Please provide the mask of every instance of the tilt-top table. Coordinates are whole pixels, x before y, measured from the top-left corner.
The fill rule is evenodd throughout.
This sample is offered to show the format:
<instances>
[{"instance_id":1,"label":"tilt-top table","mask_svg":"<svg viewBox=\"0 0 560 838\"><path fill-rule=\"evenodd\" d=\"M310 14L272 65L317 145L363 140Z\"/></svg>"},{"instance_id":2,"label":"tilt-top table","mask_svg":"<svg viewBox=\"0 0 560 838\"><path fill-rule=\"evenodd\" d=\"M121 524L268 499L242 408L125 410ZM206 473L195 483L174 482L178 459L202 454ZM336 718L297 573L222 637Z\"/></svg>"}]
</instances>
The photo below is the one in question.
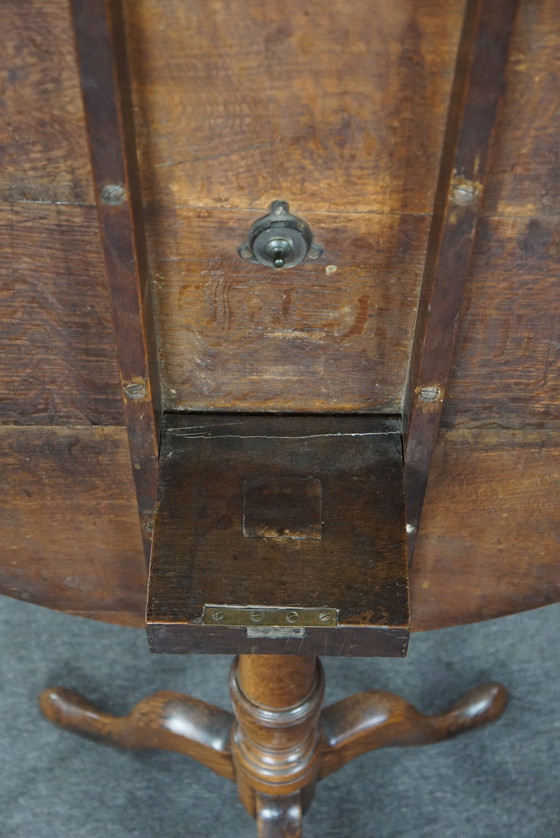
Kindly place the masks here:
<instances>
[{"instance_id":1,"label":"tilt-top table","mask_svg":"<svg viewBox=\"0 0 560 838\"><path fill-rule=\"evenodd\" d=\"M39 697L44 715L61 726L122 747L178 750L233 781L262 838L298 835L317 782L369 749L433 743L496 719L508 703L504 685L482 684L437 715L424 715L399 696L371 689L323 709L322 655L403 656L412 633L487 619L559 601L558 268L559 11L554 0L490 0L343 2L148 0L7 1L0 9L5 39L1 188L2 270L1 462L4 479L0 592L80 616L146 628L153 653L235 655L231 678L232 713L178 693L158 692L118 719L65 687L50 687Z\"/></svg>"}]
</instances>

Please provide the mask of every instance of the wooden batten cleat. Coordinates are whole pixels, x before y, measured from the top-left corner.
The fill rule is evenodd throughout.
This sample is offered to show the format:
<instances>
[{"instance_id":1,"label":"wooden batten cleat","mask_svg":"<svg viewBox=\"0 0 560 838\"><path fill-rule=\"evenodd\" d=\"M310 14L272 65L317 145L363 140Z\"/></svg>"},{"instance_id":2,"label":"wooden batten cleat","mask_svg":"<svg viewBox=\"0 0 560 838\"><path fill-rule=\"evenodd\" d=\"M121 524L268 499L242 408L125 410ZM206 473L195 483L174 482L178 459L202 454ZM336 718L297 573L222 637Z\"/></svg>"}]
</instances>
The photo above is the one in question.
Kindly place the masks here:
<instances>
[{"instance_id":1,"label":"wooden batten cleat","mask_svg":"<svg viewBox=\"0 0 560 838\"><path fill-rule=\"evenodd\" d=\"M362 416L273 416L168 414L164 418L160 459L159 488L149 578L147 617L149 645L153 652L405 656L409 634L409 608L403 485L401 426L397 419Z\"/></svg>"}]
</instances>

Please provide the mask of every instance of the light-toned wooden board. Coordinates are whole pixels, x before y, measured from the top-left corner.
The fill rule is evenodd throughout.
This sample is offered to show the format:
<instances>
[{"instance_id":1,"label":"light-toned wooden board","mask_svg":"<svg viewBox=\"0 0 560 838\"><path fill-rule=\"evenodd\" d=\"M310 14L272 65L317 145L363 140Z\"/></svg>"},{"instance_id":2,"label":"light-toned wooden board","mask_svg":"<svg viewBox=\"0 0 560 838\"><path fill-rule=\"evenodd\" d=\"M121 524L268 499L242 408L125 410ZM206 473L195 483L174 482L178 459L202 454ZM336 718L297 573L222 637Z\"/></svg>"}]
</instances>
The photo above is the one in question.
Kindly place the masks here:
<instances>
[{"instance_id":1,"label":"light-toned wooden board","mask_svg":"<svg viewBox=\"0 0 560 838\"><path fill-rule=\"evenodd\" d=\"M315 0L232 0L165 0L130 0L126 5L129 28L129 48L136 106L140 160L147 203L162 206L214 206L236 208L262 208L279 196L306 210L430 213L464 0L420 0L416 2L330 0L328 4Z\"/></svg>"},{"instance_id":2,"label":"light-toned wooden board","mask_svg":"<svg viewBox=\"0 0 560 838\"><path fill-rule=\"evenodd\" d=\"M557 428L550 431L507 431L499 430L442 432L434 455L412 570L411 587L413 630L426 630L498 617L560 601L560 523L558 513L560 506L560 436Z\"/></svg>"},{"instance_id":3,"label":"light-toned wooden board","mask_svg":"<svg viewBox=\"0 0 560 838\"><path fill-rule=\"evenodd\" d=\"M326 248L324 257L281 272L244 262L236 253L258 213L236 211L178 210L174 213L156 210L147 218L155 286L158 337L166 406L171 409L271 410L320 411L351 410L392 413L400 410L429 220L424 217L405 216L305 214L318 242Z\"/></svg>"},{"instance_id":4,"label":"light-toned wooden board","mask_svg":"<svg viewBox=\"0 0 560 838\"><path fill-rule=\"evenodd\" d=\"M464 293L452 368L443 419L444 425L497 426L516 428L538 427L560 418L560 321L559 312L560 290L560 236L557 224L547 218L486 219L480 223L470 273Z\"/></svg>"},{"instance_id":5,"label":"light-toned wooden board","mask_svg":"<svg viewBox=\"0 0 560 838\"><path fill-rule=\"evenodd\" d=\"M0 66L0 200L56 202L93 202L93 197L86 137L68 4L65 0L3 0L0 4L0 31L2 35L2 60Z\"/></svg>"},{"instance_id":6,"label":"light-toned wooden board","mask_svg":"<svg viewBox=\"0 0 560 838\"><path fill-rule=\"evenodd\" d=\"M0 551L0 593L57 609L119 622L138 623L144 609L146 584L144 559L125 428L58 428L5 426L0 428L0 460L2 467L0 478L0 516L2 536Z\"/></svg>"},{"instance_id":7,"label":"light-toned wooden board","mask_svg":"<svg viewBox=\"0 0 560 838\"><path fill-rule=\"evenodd\" d=\"M122 398L117 371L111 313L97 227L97 216L94 208L21 203L0 205L1 278L0 301L2 324L0 331L0 423L65 425L119 424L123 422Z\"/></svg>"}]
</instances>

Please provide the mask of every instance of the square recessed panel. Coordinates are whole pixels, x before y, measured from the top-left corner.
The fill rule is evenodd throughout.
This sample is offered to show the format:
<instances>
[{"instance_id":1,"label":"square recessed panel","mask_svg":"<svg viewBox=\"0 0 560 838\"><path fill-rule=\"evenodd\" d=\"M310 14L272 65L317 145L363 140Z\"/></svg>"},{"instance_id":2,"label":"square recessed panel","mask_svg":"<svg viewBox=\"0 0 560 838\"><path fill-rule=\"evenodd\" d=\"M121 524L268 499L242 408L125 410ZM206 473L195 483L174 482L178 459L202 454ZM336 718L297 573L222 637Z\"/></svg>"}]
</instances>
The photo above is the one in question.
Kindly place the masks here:
<instances>
[{"instance_id":1,"label":"square recessed panel","mask_svg":"<svg viewBox=\"0 0 560 838\"><path fill-rule=\"evenodd\" d=\"M244 480L243 533L246 537L267 538L320 539L322 534L322 485L320 480L310 477L280 475L276 476L259 476Z\"/></svg>"},{"instance_id":2,"label":"square recessed panel","mask_svg":"<svg viewBox=\"0 0 560 838\"><path fill-rule=\"evenodd\" d=\"M173 414L165 417L161 447L158 509L154 527L147 616L152 651L239 653L252 652L364 655L404 655L408 636L408 586L402 478L402 452L400 428L396 420L359 416L242 416ZM249 633L247 627L203 618L208 605L214 615L271 609L283 616L292 613L335 613L338 619L305 627L291 638L285 625L269 626L260 638L258 627Z\"/></svg>"}]
</instances>

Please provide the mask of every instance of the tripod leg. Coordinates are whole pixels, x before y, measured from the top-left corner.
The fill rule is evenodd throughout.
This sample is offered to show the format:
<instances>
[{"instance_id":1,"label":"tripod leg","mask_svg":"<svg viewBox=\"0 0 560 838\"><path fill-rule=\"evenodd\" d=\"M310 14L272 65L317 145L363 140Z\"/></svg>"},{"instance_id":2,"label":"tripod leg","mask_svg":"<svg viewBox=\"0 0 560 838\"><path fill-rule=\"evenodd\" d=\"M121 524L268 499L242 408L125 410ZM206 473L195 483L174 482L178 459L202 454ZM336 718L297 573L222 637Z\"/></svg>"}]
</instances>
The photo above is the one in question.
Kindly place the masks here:
<instances>
[{"instance_id":1,"label":"tripod leg","mask_svg":"<svg viewBox=\"0 0 560 838\"><path fill-rule=\"evenodd\" d=\"M323 711L321 717L321 727L323 738L323 758L320 777L323 778L333 773L353 759L369 751L388 746L412 746L436 743L493 721L503 713L508 699L507 691L499 684L490 683L480 685L469 691L440 714L424 715L405 699L391 693L375 690L359 693L332 705Z\"/></svg>"},{"instance_id":2,"label":"tripod leg","mask_svg":"<svg viewBox=\"0 0 560 838\"><path fill-rule=\"evenodd\" d=\"M45 717L58 726L104 743L128 749L159 749L179 752L201 762L221 776L233 780L233 768L229 744L230 733L233 717L231 713L186 695L168 691L160 691L142 700L126 716L118 717L102 711L78 693L64 688L50 688L42 691L39 697L40 707Z\"/></svg>"}]
</instances>

